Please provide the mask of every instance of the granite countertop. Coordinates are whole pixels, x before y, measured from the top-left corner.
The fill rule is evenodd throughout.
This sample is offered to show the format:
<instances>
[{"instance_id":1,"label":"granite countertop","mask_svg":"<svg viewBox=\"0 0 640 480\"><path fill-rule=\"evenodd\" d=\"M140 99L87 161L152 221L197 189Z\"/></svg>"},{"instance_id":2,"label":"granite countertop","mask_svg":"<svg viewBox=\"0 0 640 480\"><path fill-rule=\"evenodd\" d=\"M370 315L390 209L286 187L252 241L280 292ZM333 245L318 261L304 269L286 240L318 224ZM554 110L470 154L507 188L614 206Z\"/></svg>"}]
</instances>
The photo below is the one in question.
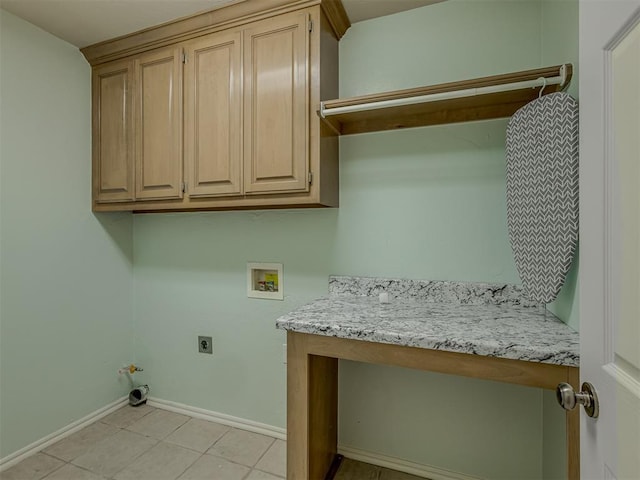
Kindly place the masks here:
<instances>
[{"instance_id":1,"label":"granite countertop","mask_svg":"<svg viewBox=\"0 0 640 480\"><path fill-rule=\"evenodd\" d=\"M542 307L527 301L519 287L506 285L362 278L358 277L330 277L330 296L321 298L277 319L277 328L296 332L470 354L568 366L579 367L579 334ZM378 293L387 292L390 298L388 303L380 303Z\"/></svg>"}]
</instances>

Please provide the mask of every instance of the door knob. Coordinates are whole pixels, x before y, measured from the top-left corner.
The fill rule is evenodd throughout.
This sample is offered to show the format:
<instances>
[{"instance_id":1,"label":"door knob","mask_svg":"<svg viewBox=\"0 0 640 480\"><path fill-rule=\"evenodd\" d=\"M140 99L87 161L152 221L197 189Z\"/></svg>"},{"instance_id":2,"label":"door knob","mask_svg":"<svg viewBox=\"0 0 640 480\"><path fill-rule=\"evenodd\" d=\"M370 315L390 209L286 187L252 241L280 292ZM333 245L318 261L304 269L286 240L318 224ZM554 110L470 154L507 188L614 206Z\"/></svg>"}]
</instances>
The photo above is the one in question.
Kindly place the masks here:
<instances>
[{"instance_id":1,"label":"door knob","mask_svg":"<svg viewBox=\"0 0 640 480\"><path fill-rule=\"evenodd\" d=\"M583 405L588 416L593 418L597 418L599 414L599 404L597 395L595 389L592 384L585 382L582 385L582 391L578 393L575 393L573 387L567 383L561 383L557 386L556 395L558 403L566 410L573 410L578 405Z\"/></svg>"}]
</instances>

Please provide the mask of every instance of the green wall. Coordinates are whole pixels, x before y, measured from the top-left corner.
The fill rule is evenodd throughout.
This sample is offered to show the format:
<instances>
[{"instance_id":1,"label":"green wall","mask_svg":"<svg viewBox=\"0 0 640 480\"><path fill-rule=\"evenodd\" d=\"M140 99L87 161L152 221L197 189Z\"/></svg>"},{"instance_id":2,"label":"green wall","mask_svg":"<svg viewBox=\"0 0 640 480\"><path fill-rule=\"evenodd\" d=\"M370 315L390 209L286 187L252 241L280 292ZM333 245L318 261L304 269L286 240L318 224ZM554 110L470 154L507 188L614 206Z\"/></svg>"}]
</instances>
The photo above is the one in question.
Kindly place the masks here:
<instances>
[{"instance_id":1,"label":"green wall","mask_svg":"<svg viewBox=\"0 0 640 480\"><path fill-rule=\"evenodd\" d=\"M123 396L130 389L115 372L123 363L132 360L132 221L130 215L94 216L90 210L90 159L91 153L90 68L76 48L0 9L0 265L0 459Z\"/></svg>"},{"instance_id":2,"label":"green wall","mask_svg":"<svg viewBox=\"0 0 640 480\"><path fill-rule=\"evenodd\" d=\"M327 292L327 275L340 274L471 281L518 282L506 231L504 143L506 120L494 121L353 136L341 138L341 207L336 210L320 210L138 215L134 217L135 352L155 397L285 427L285 367L281 361L285 334L273 328L275 317ZM544 423L543 398L541 390L342 361L340 380L340 444L487 478L540 478L546 465L543 460ZM341 97L431 84L542 66L551 49L542 43L542 31L552 27L541 1L453 1L353 25L341 42ZM246 298L246 263L250 261L283 262L286 287L284 302ZM573 288L566 288L555 308L567 321L573 315ZM214 357L197 354L196 335L214 336ZM577 60L577 35L566 39L567 61ZM573 1L572 15L578 15Z\"/></svg>"}]
</instances>

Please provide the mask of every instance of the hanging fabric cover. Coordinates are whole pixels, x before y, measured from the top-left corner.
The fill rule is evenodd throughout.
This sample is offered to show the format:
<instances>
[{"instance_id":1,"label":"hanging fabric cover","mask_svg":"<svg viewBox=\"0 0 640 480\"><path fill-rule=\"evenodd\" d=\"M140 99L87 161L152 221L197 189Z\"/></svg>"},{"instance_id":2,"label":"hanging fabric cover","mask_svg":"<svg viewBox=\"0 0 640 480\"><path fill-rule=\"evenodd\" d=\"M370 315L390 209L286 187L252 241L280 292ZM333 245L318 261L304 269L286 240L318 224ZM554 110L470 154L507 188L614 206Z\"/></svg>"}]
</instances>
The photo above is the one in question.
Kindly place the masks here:
<instances>
[{"instance_id":1,"label":"hanging fabric cover","mask_svg":"<svg viewBox=\"0 0 640 480\"><path fill-rule=\"evenodd\" d=\"M556 298L564 282L575 252L578 236L578 103L570 95L561 92L547 95L529 103L515 113L508 124L506 142L507 216L509 235L517 269L527 296L532 300L547 304Z\"/></svg>"}]
</instances>

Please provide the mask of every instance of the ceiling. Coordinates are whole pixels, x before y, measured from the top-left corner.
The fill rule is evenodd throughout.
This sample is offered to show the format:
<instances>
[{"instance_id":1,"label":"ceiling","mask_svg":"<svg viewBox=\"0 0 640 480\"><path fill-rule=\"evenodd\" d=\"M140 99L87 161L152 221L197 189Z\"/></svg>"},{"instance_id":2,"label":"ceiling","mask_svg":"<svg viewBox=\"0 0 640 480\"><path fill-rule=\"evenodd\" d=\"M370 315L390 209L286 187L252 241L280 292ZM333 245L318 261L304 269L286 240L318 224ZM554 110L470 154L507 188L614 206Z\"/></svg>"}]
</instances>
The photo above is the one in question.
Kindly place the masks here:
<instances>
[{"instance_id":1,"label":"ceiling","mask_svg":"<svg viewBox=\"0 0 640 480\"><path fill-rule=\"evenodd\" d=\"M0 7L20 17L50 33L80 48L89 45L203 11L212 9L221 5L239 1L221 0L0 0ZM438 2L443 0L343 0L343 4L352 23L403 11Z\"/></svg>"}]
</instances>

